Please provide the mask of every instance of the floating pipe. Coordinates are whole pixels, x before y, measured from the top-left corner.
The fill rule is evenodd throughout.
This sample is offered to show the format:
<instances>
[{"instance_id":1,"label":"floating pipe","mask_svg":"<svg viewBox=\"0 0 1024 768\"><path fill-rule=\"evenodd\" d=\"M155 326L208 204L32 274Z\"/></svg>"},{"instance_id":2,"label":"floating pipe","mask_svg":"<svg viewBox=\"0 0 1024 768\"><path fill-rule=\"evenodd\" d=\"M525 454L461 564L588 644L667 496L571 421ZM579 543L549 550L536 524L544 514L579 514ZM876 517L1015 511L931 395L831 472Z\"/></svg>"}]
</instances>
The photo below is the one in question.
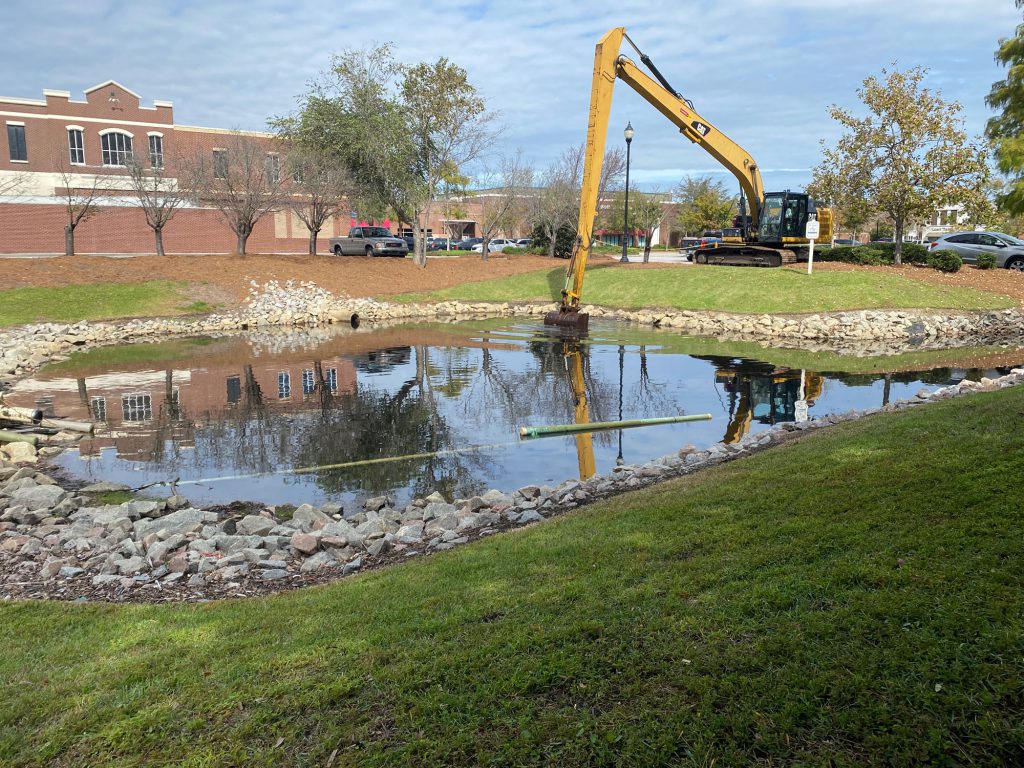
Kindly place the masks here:
<instances>
[{"instance_id":1,"label":"floating pipe","mask_svg":"<svg viewBox=\"0 0 1024 768\"><path fill-rule=\"evenodd\" d=\"M4 430L0 430L0 443L10 443L21 442L28 443L34 446L38 444L38 437L34 435L8 431Z\"/></svg>"},{"instance_id":2,"label":"floating pipe","mask_svg":"<svg viewBox=\"0 0 1024 768\"><path fill-rule=\"evenodd\" d=\"M89 434L93 433L95 427L92 423L42 417L40 412L8 405L0 405L0 418L11 421L54 429Z\"/></svg>"},{"instance_id":3,"label":"floating pipe","mask_svg":"<svg viewBox=\"0 0 1024 768\"><path fill-rule=\"evenodd\" d=\"M620 429L665 424L711 420L712 414L681 415L675 416L575 424L541 426L520 428L520 438L533 438L603 430Z\"/></svg>"}]
</instances>

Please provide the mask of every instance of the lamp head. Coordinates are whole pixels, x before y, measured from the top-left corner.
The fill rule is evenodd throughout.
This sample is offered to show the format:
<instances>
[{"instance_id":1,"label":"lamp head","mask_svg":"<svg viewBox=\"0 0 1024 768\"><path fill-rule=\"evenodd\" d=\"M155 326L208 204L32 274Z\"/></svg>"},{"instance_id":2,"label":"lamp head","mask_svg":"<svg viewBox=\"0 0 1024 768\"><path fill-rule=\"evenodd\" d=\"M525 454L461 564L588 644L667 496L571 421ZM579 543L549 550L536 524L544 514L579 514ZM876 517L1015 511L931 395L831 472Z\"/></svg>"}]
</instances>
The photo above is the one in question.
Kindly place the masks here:
<instances>
[{"instance_id":1,"label":"lamp head","mask_svg":"<svg viewBox=\"0 0 1024 768\"><path fill-rule=\"evenodd\" d=\"M631 142L634 136L634 130L631 125L630 121L624 131L624 136L627 144Z\"/></svg>"}]
</instances>

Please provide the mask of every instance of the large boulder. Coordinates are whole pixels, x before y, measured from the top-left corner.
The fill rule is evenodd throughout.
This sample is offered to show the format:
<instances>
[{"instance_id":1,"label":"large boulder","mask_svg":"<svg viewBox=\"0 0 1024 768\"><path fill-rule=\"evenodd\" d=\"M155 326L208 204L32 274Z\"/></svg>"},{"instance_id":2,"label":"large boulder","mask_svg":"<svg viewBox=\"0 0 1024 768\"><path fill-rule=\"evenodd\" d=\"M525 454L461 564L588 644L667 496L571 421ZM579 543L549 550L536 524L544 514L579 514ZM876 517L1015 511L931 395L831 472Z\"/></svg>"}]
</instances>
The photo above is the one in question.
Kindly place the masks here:
<instances>
[{"instance_id":1,"label":"large boulder","mask_svg":"<svg viewBox=\"0 0 1024 768\"><path fill-rule=\"evenodd\" d=\"M21 505L32 511L47 509L56 505L68 495L65 491L57 486L49 485L38 485L33 487L23 488L14 491L11 495L12 505Z\"/></svg>"},{"instance_id":2,"label":"large boulder","mask_svg":"<svg viewBox=\"0 0 1024 768\"><path fill-rule=\"evenodd\" d=\"M217 518L216 514L192 508L187 508L172 512L160 518L138 520L134 523L135 537L141 539L151 532L158 532L165 538L178 534L186 536L191 533L200 531L205 523L216 522Z\"/></svg>"}]
</instances>

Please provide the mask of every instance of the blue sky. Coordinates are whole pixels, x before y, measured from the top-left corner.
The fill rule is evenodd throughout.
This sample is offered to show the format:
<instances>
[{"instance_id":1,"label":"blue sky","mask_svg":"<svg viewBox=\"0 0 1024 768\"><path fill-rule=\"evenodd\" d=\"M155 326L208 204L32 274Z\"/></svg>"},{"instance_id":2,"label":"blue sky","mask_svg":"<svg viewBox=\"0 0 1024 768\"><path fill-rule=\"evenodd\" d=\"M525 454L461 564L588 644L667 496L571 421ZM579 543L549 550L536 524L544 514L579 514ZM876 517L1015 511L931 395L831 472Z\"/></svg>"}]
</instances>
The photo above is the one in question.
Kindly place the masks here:
<instances>
[{"instance_id":1,"label":"blue sky","mask_svg":"<svg viewBox=\"0 0 1024 768\"><path fill-rule=\"evenodd\" d=\"M585 138L594 43L611 27L626 26L631 37L708 120L746 148L761 165L768 189L802 187L819 156L819 139L834 140L838 131L827 113L829 104L856 107L855 91L864 77L894 62L902 68L920 64L931 70L926 84L963 103L969 133L981 133L989 113L983 99L1003 71L992 61L998 38L1011 35L1021 16L1011 0L688 0L652 2L628 9L620 2L574 0L502 2L425 1L413 4L380 0L220 0L165 2L142 0L6 0L5 61L0 73L0 95L39 99L44 88L71 90L74 98L94 84L113 78L141 95L145 104L155 99L173 100L177 123L260 130L269 116L289 113L306 84L329 65L331 52L391 41L398 59L410 63L446 56L463 67L506 126L496 153L520 150L539 169L551 162L564 148ZM648 188L671 188L685 175L722 172L710 157L681 138L665 120L622 83L617 84L609 140L621 142L621 128L630 120L636 130L631 178Z\"/></svg>"}]
</instances>

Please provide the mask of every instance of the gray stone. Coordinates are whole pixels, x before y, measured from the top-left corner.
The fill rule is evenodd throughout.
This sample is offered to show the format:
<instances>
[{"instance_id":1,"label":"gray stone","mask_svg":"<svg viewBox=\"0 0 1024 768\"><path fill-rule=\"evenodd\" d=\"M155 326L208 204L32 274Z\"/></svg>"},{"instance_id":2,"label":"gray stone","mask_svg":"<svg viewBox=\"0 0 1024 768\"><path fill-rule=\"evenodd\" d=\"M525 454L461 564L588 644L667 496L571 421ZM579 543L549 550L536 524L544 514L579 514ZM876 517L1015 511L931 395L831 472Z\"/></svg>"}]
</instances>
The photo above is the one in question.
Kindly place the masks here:
<instances>
[{"instance_id":1,"label":"gray stone","mask_svg":"<svg viewBox=\"0 0 1024 768\"><path fill-rule=\"evenodd\" d=\"M49 559L44 562L40 569L39 574L41 578L48 579L57 576L61 570L67 565L65 560L58 559Z\"/></svg>"},{"instance_id":2,"label":"gray stone","mask_svg":"<svg viewBox=\"0 0 1024 768\"><path fill-rule=\"evenodd\" d=\"M150 546L147 550L146 555L149 560L155 564L163 563L168 557L170 553L177 549L185 543L185 537L179 534L176 534L163 541L158 541Z\"/></svg>"},{"instance_id":3,"label":"gray stone","mask_svg":"<svg viewBox=\"0 0 1024 768\"><path fill-rule=\"evenodd\" d=\"M520 515L517 521L518 523L523 524L542 521L544 519L540 514L533 510L527 510Z\"/></svg>"},{"instance_id":4,"label":"gray stone","mask_svg":"<svg viewBox=\"0 0 1024 768\"><path fill-rule=\"evenodd\" d=\"M362 557L353 560L344 565L342 569L343 575L347 575L361 569L362 567Z\"/></svg>"},{"instance_id":5,"label":"gray stone","mask_svg":"<svg viewBox=\"0 0 1024 768\"><path fill-rule=\"evenodd\" d=\"M236 523L236 533L243 535L249 535L266 536L277 526L276 521L262 515L255 515L251 514L244 517Z\"/></svg>"},{"instance_id":6,"label":"gray stone","mask_svg":"<svg viewBox=\"0 0 1024 768\"><path fill-rule=\"evenodd\" d=\"M291 519L292 523L296 525L306 532L316 531L335 521L329 516L308 504L303 504L295 510Z\"/></svg>"},{"instance_id":7,"label":"gray stone","mask_svg":"<svg viewBox=\"0 0 1024 768\"><path fill-rule=\"evenodd\" d=\"M126 485L109 481L100 481L100 482L86 486L78 490L82 493L103 493L129 491L130 487Z\"/></svg>"},{"instance_id":8,"label":"gray stone","mask_svg":"<svg viewBox=\"0 0 1024 768\"><path fill-rule=\"evenodd\" d=\"M335 558L329 553L325 552L319 552L305 559L300 568L301 573L313 572L332 565L336 562Z\"/></svg>"},{"instance_id":9,"label":"gray stone","mask_svg":"<svg viewBox=\"0 0 1024 768\"><path fill-rule=\"evenodd\" d=\"M175 511L161 518L137 520L134 524L135 536L140 539L152 532L160 532L164 538L177 534L186 536L192 533L200 531L205 523L216 522L216 515L196 509L189 508Z\"/></svg>"},{"instance_id":10,"label":"gray stone","mask_svg":"<svg viewBox=\"0 0 1024 768\"><path fill-rule=\"evenodd\" d=\"M234 535L220 534L214 538L219 551L232 554L241 552L246 549L258 549L262 548L264 542L262 537L254 535Z\"/></svg>"},{"instance_id":11,"label":"gray stone","mask_svg":"<svg viewBox=\"0 0 1024 768\"><path fill-rule=\"evenodd\" d=\"M385 522L379 519L369 520L359 525L355 530L356 533L364 537L378 536L385 533Z\"/></svg>"},{"instance_id":12,"label":"gray stone","mask_svg":"<svg viewBox=\"0 0 1024 768\"><path fill-rule=\"evenodd\" d=\"M385 538L375 540L367 546L367 553L371 556L376 556L380 554L388 552L391 548L391 543Z\"/></svg>"},{"instance_id":13,"label":"gray stone","mask_svg":"<svg viewBox=\"0 0 1024 768\"><path fill-rule=\"evenodd\" d=\"M194 575L190 577L187 583L188 587L201 587L206 585L207 583L206 579L202 576L198 574L194 574Z\"/></svg>"},{"instance_id":14,"label":"gray stone","mask_svg":"<svg viewBox=\"0 0 1024 768\"><path fill-rule=\"evenodd\" d=\"M98 574L93 576L91 582L93 586L106 586L113 583L119 582L121 578L120 576L111 574Z\"/></svg>"},{"instance_id":15,"label":"gray stone","mask_svg":"<svg viewBox=\"0 0 1024 768\"><path fill-rule=\"evenodd\" d=\"M430 502L423 510L422 519L426 521L445 516L455 514L457 510L454 505L441 502Z\"/></svg>"},{"instance_id":16,"label":"gray stone","mask_svg":"<svg viewBox=\"0 0 1024 768\"><path fill-rule=\"evenodd\" d=\"M339 515L343 512L343 507L340 503L329 502L321 506L320 509L323 513L332 516Z\"/></svg>"},{"instance_id":17,"label":"gray stone","mask_svg":"<svg viewBox=\"0 0 1024 768\"><path fill-rule=\"evenodd\" d=\"M429 495L423 498L427 505L432 504L443 504L447 503L446 499L438 492L435 491Z\"/></svg>"},{"instance_id":18,"label":"gray stone","mask_svg":"<svg viewBox=\"0 0 1024 768\"><path fill-rule=\"evenodd\" d=\"M56 486L43 485L30 488L25 488L14 491L11 495L12 504L24 506L31 511L47 509L54 506L63 500L67 495L64 490Z\"/></svg>"},{"instance_id":19,"label":"gray stone","mask_svg":"<svg viewBox=\"0 0 1024 768\"><path fill-rule=\"evenodd\" d=\"M144 558L137 556L119 559L114 562L118 572L126 576L133 576L141 571L145 565Z\"/></svg>"},{"instance_id":20,"label":"gray stone","mask_svg":"<svg viewBox=\"0 0 1024 768\"><path fill-rule=\"evenodd\" d=\"M384 496L368 498L364 503L364 508L368 511L378 511L388 505L388 498Z\"/></svg>"},{"instance_id":21,"label":"gray stone","mask_svg":"<svg viewBox=\"0 0 1024 768\"><path fill-rule=\"evenodd\" d=\"M273 569L265 570L261 573L261 578L265 581L271 581L283 579L289 577L289 572L282 568L277 568Z\"/></svg>"},{"instance_id":22,"label":"gray stone","mask_svg":"<svg viewBox=\"0 0 1024 768\"><path fill-rule=\"evenodd\" d=\"M189 502L185 497L175 494L166 499L165 503L167 508L171 510L177 510L185 508L189 506Z\"/></svg>"},{"instance_id":23,"label":"gray stone","mask_svg":"<svg viewBox=\"0 0 1024 768\"><path fill-rule=\"evenodd\" d=\"M275 559L266 559L260 561L257 563L258 567L268 569L283 569L287 567L287 563L285 560Z\"/></svg>"},{"instance_id":24,"label":"gray stone","mask_svg":"<svg viewBox=\"0 0 1024 768\"><path fill-rule=\"evenodd\" d=\"M163 512L162 505L158 502L151 500L137 499L122 505L135 511L131 519L148 518L155 518L161 516Z\"/></svg>"},{"instance_id":25,"label":"gray stone","mask_svg":"<svg viewBox=\"0 0 1024 768\"><path fill-rule=\"evenodd\" d=\"M73 578L86 572L82 567L66 566L59 569L58 575L63 578Z\"/></svg>"},{"instance_id":26,"label":"gray stone","mask_svg":"<svg viewBox=\"0 0 1024 768\"><path fill-rule=\"evenodd\" d=\"M528 485L518 489L515 493L527 500L537 499L541 493L541 489L535 485Z\"/></svg>"}]
</instances>

